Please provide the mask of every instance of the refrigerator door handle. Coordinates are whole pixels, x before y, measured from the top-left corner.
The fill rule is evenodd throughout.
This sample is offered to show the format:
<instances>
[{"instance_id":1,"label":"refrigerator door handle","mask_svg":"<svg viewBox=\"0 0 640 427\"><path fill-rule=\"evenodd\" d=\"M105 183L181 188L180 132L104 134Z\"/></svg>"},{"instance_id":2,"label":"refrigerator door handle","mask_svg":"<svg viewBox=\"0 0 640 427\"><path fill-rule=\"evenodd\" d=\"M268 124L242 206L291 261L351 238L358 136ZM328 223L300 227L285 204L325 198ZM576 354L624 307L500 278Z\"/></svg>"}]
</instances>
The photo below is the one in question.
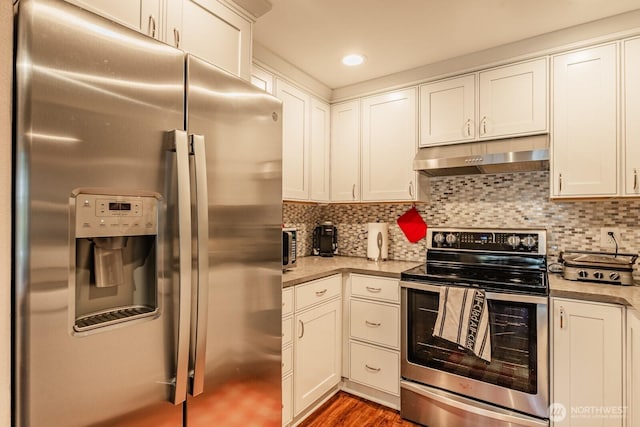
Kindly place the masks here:
<instances>
[{"instance_id":1,"label":"refrigerator door handle","mask_svg":"<svg viewBox=\"0 0 640 427\"><path fill-rule=\"evenodd\" d=\"M178 316L176 373L174 393L172 401L176 405L186 401L187 390L190 340L191 284L191 270L192 266L191 241L192 232L191 221L190 182L189 159L189 143L187 133L181 130L173 130L173 145L176 153L178 194L178 223L179 257L179 312Z\"/></svg>"},{"instance_id":2,"label":"refrigerator door handle","mask_svg":"<svg viewBox=\"0 0 640 427\"><path fill-rule=\"evenodd\" d=\"M208 243L209 235L207 174L206 169L205 144L204 135L190 135L194 156L196 195L197 227L197 296L195 338L195 348L193 365L193 377L191 385L191 395L196 396L202 393L204 389L207 326L208 298L208 272L209 268L208 253Z\"/></svg>"}]
</instances>

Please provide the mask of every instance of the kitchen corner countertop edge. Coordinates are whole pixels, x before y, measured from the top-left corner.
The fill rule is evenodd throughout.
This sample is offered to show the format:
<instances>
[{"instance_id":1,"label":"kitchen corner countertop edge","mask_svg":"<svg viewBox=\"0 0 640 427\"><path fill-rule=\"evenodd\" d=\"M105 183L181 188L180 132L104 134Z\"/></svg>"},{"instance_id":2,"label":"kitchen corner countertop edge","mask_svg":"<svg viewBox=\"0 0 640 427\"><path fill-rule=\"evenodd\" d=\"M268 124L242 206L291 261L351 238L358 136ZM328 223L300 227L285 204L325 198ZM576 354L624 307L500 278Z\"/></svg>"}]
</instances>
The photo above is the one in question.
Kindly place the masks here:
<instances>
[{"instance_id":1,"label":"kitchen corner countertop edge","mask_svg":"<svg viewBox=\"0 0 640 427\"><path fill-rule=\"evenodd\" d=\"M363 274L400 279L401 272L417 266L423 263L411 261L398 261L392 260L376 262L365 258L337 256L333 257L317 257L311 256L298 258L296 267L283 273L283 288L291 287L296 285L336 274L347 273ZM549 273L549 285L551 297L565 298L622 305L630 307L640 312L640 285L622 286L565 280L560 274Z\"/></svg>"},{"instance_id":2,"label":"kitchen corner countertop edge","mask_svg":"<svg viewBox=\"0 0 640 427\"><path fill-rule=\"evenodd\" d=\"M297 267L282 273L283 288L286 288L317 279L340 273L355 273L400 279L400 273L406 270L420 265L422 263L411 261L400 261L390 260L377 262L368 260L367 258L336 256L332 257L321 257L312 256L297 258Z\"/></svg>"}]
</instances>

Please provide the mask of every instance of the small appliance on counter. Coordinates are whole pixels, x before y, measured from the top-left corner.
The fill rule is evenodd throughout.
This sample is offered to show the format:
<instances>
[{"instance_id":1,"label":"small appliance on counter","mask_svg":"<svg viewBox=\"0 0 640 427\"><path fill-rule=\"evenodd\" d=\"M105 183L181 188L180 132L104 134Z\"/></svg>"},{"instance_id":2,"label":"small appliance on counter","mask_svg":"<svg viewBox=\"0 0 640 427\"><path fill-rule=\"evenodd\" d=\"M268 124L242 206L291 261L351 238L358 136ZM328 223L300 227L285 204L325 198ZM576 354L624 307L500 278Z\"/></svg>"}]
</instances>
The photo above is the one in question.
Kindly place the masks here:
<instances>
[{"instance_id":1,"label":"small appliance on counter","mask_svg":"<svg viewBox=\"0 0 640 427\"><path fill-rule=\"evenodd\" d=\"M284 227L282 230L282 267L283 271L296 267L297 265L296 260L297 262L297 228L293 227Z\"/></svg>"},{"instance_id":2,"label":"small appliance on counter","mask_svg":"<svg viewBox=\"0 0 640 427\"><path fill-rule=\"evenodd\" d=\"M560 253L559 260L563 266L563 278L569 280L583 281L623 285L633 285L633 280L632 273L634 264L638 256L637 254L615 253L580 251L565 251Z\"/></svg>"},{"instance_id":3,"label":"small appliance on counter","mask_svg":"<svg viewBox=\"0 0 640 427\"><path fill-rule=\"evenodd\" d=\"M367 259L375 261L383 261L388 259L388 248L389 244L388 237L389 224L377 222L378 223L367 223Z\"/></svg>"},{"instance_id":4,"label":"small appliance on counter","mask_svg":"<svg viewBox=\"0 0 640 427\"><path fill-rule=\"evenodd\" d=\"M314 229L313 238L313 244L312 253L316 256L331 257L337 253L338 246L337 241L337 229L330 220L322 223Z\"/></svg>"}]
</instances>

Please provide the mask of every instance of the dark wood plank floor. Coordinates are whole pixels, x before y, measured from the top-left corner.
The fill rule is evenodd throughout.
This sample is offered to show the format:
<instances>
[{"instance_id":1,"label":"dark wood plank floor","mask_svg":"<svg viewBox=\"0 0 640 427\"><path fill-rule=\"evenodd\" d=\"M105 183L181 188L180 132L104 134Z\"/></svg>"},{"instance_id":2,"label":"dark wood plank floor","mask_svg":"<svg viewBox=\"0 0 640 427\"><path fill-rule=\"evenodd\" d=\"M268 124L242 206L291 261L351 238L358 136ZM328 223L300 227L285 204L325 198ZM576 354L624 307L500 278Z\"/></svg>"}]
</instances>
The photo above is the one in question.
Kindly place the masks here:
<instances>
[{"instance_id":1,"label":"dark wood plank floor","mask_svg":"<svg viewBox=\"0 0 640 427\"><path fill-rule=\"evenodd\" d=\"M298 427L414 427L419 425L401 419L399 412L386 407L349 394L341 391L324 404L304 421Z\"/></svg>"}]
</instances>

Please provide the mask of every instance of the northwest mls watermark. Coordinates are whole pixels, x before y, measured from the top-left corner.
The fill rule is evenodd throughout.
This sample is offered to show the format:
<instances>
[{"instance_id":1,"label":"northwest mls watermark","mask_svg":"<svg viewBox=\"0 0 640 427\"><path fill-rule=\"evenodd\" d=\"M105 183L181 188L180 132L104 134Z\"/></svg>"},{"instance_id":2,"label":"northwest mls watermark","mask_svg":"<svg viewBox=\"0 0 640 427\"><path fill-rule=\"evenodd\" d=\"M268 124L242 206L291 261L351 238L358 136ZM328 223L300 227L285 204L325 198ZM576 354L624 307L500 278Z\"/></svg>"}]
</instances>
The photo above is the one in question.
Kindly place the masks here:
<instances>
[{"instance_id":1,"label":"northwest mls watermark","mask_svg":"<svg viewBox=\"0 0 640 427\"><path fill-rule=\"evenodd\" d=\"M560 403L552 403L549 408L550 421L557 422L561 422L567 418L574 419L619 419L623 418L627 410L627 406L572 406L568 408L564 405Z\"/></svg>"}]
</instances>

